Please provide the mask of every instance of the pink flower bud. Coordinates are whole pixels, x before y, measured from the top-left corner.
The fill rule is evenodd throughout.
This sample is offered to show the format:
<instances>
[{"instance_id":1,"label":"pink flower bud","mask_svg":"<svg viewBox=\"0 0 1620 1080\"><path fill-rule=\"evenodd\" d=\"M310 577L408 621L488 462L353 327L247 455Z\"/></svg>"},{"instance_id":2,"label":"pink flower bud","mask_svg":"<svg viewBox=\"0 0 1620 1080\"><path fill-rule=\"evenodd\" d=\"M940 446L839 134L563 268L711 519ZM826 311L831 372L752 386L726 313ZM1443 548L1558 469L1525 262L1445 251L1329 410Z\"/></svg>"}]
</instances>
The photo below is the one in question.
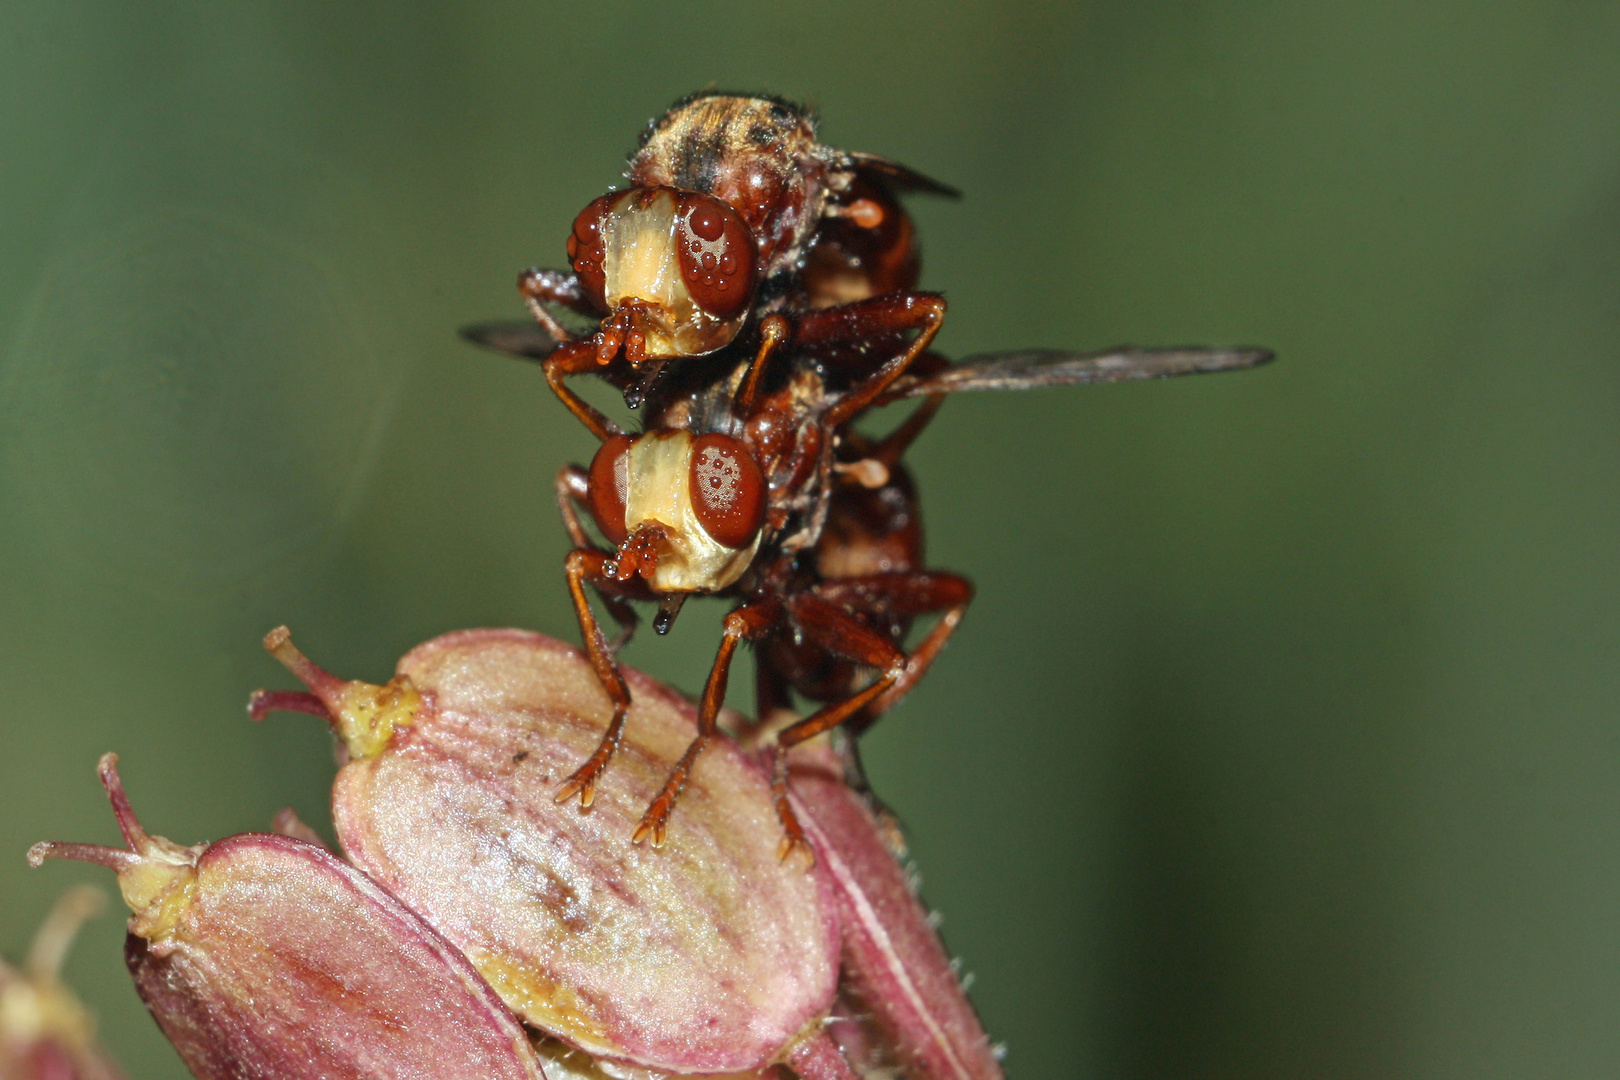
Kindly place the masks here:
<instances>
[{"instance_id":1,"label":"pink flower bud","mask_svg":"<svg viewBox=\"0 0 1620 1080\"><path fill-rule=\"evenodd\" d=\"M457 950L377 885L318 846L275 834L244 834L188 849L144 832L124 795L111 753L99 768L128 848L56 843L35 844L28 857L36 867L46 858L73 858L113 868L133 914L125 952L137 989L156 1020L194 1074L204 1080L323 1080L342 1077L411 1076L472 1080L541 1080L541 1064L521 1027Z\"/></svg>"},{"instance_id":2,"label":"pink flower bud","mask_svg":"<svg viewBox=\"0 0 1620 1080\"><path fill-rule=\"evenodd\" d=\"M841 766L831 751L796 750L790 785L803 824L832 880L842 932L845 975L854 1003L878 1032L881 1052L896 1055L910 1075L935 1080L1002 1080L998 1054L986 1036L937 935L886 840L885 831L865 801L844 782ZM852 1044L845 1049L858 1061L864 1054Z\"/></svg>"},{"instance_id":3,"label":"pink flower bud","mask_svg":"<svg viewBox=\"0 0 1620 1080\"><path fill-rule=\"evenodd\" d=\"M612 1066L701 1074L754 1070L830 1048L819 1028L832 1004L837 978L838 933L825 875L777 858L780 833L766 772L728 739L717 738L697 762L663 848L630 844L635 825L696 730L691 703L633 671L624 671L634 698L622 741L587 810L554 801L558 786L595 748L612 710L599 682L577 651L538 634L492 630L448 634L410 652L387 687L337 680L300 655L281 630L266 643L311 689L321 705L286 694L256 697L255 713L274 706L326 712L350 753L334 786L334 822L346 855L458 946L508 1004L531 1024Z\"/></svg>"}]
</instances>

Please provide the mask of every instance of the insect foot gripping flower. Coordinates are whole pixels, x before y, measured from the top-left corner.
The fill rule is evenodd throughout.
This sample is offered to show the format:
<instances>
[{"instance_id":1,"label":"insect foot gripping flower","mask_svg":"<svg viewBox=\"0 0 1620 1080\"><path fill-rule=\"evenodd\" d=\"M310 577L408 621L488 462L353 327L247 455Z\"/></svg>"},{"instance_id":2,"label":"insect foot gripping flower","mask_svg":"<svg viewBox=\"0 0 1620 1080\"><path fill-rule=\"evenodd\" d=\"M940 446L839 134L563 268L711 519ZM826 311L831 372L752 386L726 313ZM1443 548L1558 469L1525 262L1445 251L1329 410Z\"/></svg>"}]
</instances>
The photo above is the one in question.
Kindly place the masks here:
<instances>
[{"instance_id":1,"label":"insect foot gripping flower","mask_svg":"<svg viewBox=\"0 0 1620 1080\"><path fill-rule=\"evenodd\" d=\"M641 813L696 732L692 704L635 672L625 671L634 696L622 744L587 814L554 801L557 787L598 744L611 707L593 671L577 650L537 634L508 630L470 630L435 639L406 654L388 686L340 681L311 663L279 629L265 643L314 693L254 695L254 716L276 707L326 714L348 750L333 791L334 826L347 856L459 947L509 1005L532 1025L595 1058L603 1068L705 1074L757 1070L788 1060L803 1077L850 1075L821 1028L836 990L838 934L826 876L777 859L779 832L767 772L721 735L692 770L680 827L661 850L630 843Z\"/></svg>"},{"instance_id":2,"label":"insect foot gripping flower","mask_svg":"<svg viewBox=\"0 0 1620 1080\"><path fill-rule=\"evenodd\" d=\"M82 1006L59 981L59 971L68 948L84 920L102 910L106 896L94 887L82 886L70 890L58 900L37 934L24 967L19 973L0 959L0 1080L120 1080L120 1074L93 1041L93 1022Z\"/></svg>"},{"instance_id":3,"label":"insect foot gripping flower","mask_svg":"<svg viewBox=\"0 0 1620 1080\"><path fill-rule=\"evenodd\" d=\"M146 833L128 804L111 753L101 760L100 773L128 848L62 843L37 843L28 854L34 866L51 857L103 864L117 872L121 892L133 911L124 953L138 990L155 1019L195 1075L206 1080L308 1080L369 1077L433 1077L448 1080L542 1080L542 1067L522 1028L458 952L386 892L318 846L275 834L245 834L188 848Z\"/></svg>"},{"instance_id":4,"label":"insect foot gripping flower","mask_svg":"<svg viewBox=\"0 0 1620 1080\"><path fill-rule=\"evenodd\" d=\"M846 784L838 757L824 746L797 752L789 777L801 820L832 880L842 930L844 971L849 1002L876 1032L873 1040L840 1039L848 1056L865 1064L892 1065L887 1056L897 1057L906 1074L937 1080L1001 1080L998 1050L989 1043L942 945L905 872L892 853L888 836L866 801Z\"/></svg>"}]
</instances>

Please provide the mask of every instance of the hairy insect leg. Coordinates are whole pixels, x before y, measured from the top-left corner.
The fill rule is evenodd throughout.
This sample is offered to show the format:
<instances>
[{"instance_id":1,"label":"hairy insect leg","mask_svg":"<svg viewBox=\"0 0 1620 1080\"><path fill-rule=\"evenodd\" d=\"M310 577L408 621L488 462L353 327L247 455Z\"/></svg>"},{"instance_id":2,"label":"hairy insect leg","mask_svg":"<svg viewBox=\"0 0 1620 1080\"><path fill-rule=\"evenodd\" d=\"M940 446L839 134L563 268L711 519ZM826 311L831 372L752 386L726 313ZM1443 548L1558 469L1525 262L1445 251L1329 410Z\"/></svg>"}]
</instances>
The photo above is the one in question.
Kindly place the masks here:
<instances>
[{"instance_id":1,"label":"hairy insect leg","mask_svg":"<svg viewBox=\"0 0 1620 1080\"><path fill-rule=\"evenodd\" d=\"M721 643L699 704L697 734L675 766L663 788L649 806L632 837L632 842L639 843L651 833L654 847L663 845L668 820L696 759L717 729L718 714L724 703L731 663L738 644L744 640L757 640L779 621L782 609L779 601L767 599L738 607L726 616Z\"/></svg>"},{"instance_id":2,"label":"hairy insect leg","mask_svg":"<svg viewBox=\"0 0 1620 1080\"><path fill-rule=\"evenodd\" d=\"M605 441L620 430L604 414L587 403L563 383L568 376L593 372L599 368L595 347L590 340L566 342L542 362L542 368L548 385L565 406L600 440Z\"/></svg>"},{"instance_id":3,"label":"hairy insect leg","mask_svg":"<svg viewBox=\"0 0 1620 1080\"><path fill-rule=\"evenodd\" d=\"M615 710L597 750L560 787L555 797L557 802L564 802L577 793L581 796L581 809L591 806L597 780L619 746L626 714L630 704L630 694L589 602L584 586L587 581L599 587L611 579L607 571L611 556L592 547L570 551L565 561L566 574L589 660Z\"/></svg>"},{"instance_id":4,"label":"hairy insect leg","mask_svg":"<svg viewBox=\"0 0 1620 1080\"><path fill-rule=\"evenodd\" d=\"M585 504L589 496L589 474L583 467L571 464L561 467L556 479L556 493L560 514L571 542L576 549L590 549L596 547L583 528L575 504ZM621 598L598 589L598 594L608 612L620 626L620 632L609 643L609 649L615 652L630 640L638 623L638 618L633 608Z\"/></svg>"},{"instance_id":5,"label":"hairy insect leg","mask_svg":"<svg viewBox=\"0 0 1620 1080\"><path fill-rule=\"evenodd\" d=\"M823 417L823 424L830 429L838 428L866 409L926 351L943 323L947 302L937 294L918 292L894 293L801 315L795 333L795 345L810 347L825 343L860 341L884 335L917 331L912 341L832 406Z\"/></svg>"},{"instance_id":6,"label":"hairy insect leg","mask_svg":"<svg viewBox=\"0 0 1620 1080\"><path fill-rule=\"evenodd\" d=\"M907 656L884 635L863 624L852 614L808 591L785 602L792 624L807 639L837 657L880 670L871 684L845 699L826 706L778 734L773 777L773 796L785 834L778 854L786 860L797 847L813 858L802 830L788 800L786 751L795 745L831 729L865 709L901 678L906 668Z\"/></svg>"}]
</instances>

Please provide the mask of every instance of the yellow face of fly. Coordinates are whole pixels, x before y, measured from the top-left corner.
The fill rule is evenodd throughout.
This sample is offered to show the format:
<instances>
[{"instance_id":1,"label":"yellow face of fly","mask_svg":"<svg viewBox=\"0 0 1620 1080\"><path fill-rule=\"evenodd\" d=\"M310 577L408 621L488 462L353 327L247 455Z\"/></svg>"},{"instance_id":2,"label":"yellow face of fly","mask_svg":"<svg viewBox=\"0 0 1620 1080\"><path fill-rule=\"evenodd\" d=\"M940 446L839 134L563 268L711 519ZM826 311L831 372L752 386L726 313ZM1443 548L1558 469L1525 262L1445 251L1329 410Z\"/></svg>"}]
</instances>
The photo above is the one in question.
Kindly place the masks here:
<instances>
[{"instance_id":1,"label":"yellow face of fly","mask_svg":"<svg viewBox=\"0 0 1620 1080\"><path fill-rule=\"evenodd\" d=\"M604 300L611 311L636 301L647 317L641 328L645 336L645 356L654 359L699 355L719 348L731 342L745 320L746 311L725 320L710 313L696 303L683 277L677 249L677 205L671 192L661 190L648 200L631 191L609 209L600 225L603 248Z\"/></svg>"},{"instance_id":2,"label":"yellow face of fly","mask_svg":"<svg viewBox=\"0 0 1620 1080\"><path fill-rule=\"evenodd\" d=\"M727 547L714 540L699 521L691 493L693 436L685 430L665 430L644 435L633 443L628 453L625 510L625 532L633 535L639 527L651 524L662 525L668 539L649 584L659 592L715 592L733 583L743 574L759 548L761 533L756 531L751 542L740 549Z\"/></svg>"}]
</instances>

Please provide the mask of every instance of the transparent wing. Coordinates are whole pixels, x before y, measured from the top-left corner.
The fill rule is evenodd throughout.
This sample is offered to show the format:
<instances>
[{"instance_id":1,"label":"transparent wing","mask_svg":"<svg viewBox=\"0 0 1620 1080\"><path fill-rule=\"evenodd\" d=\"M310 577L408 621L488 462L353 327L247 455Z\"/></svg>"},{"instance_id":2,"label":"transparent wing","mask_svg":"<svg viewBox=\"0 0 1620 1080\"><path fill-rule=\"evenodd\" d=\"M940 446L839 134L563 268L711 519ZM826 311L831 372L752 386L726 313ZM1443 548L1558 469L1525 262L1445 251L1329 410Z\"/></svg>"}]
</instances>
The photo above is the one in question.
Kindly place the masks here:
<instances>
[{"instance_id":1,"label":"transparent wing","mask_svg":"<svg viewBox=\"0 0 1620 1080\"><path fill-rule=\"evenodd\" d=\"M533 360L543 360L557 348L557 343L548 332L532 320L510 320L481 323L462 327L458 332L462 338L488 349Z\"/></svg>"},{"instance_id":2,"label":"transparent wing","mask_svg":"<svg viewBox=\"0 0 1620 1080\"><path fill-rule=\"evenodd\" d=\"M942 393L985 390L1010 390L1142 380L1252 368L1269 362L1275 354L1266 349L1243 347L1220 349L1196 347L1148 349L1127 346L1093 353L1081 353L1053 350L1035 350L973 355L935 374L901 377L885 396L885 400Z\"/></svg>"}]
</instances>

